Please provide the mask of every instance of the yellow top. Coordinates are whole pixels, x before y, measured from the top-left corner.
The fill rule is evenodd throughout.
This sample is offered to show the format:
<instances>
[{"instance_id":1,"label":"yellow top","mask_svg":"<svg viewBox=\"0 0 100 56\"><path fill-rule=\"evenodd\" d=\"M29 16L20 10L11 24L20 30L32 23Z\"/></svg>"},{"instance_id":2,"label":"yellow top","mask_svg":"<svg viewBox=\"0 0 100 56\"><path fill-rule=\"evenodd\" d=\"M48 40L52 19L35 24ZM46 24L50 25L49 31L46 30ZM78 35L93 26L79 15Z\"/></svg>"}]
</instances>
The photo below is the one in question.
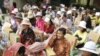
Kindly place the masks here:
<instances>
[{"instance_id":1,"label":"yellow top","mask_svg":"<svg viewBox=\"0 0 100 56\"><path fill-rule=\"evenodd\" d=\"M91 20L96 20L96 16L91 16Z\"/></svg>"},{"instance_id":2,"label":"yellow top","mask_svg":"<svg viewBox=\"0 0 100 56\"><path fill-rule=\"evenodd\" d=\"M100 24L100 18L96 18L96 24Z\"/></svg>"},{"instance_id":3,"label":"yellow top","mask_svg":"<svg viewBox=\"0 0 100 56\"><path fill-rule=\"evenodd\" d=\"M79 41L78 39L78 43L85 43L87 38L87 34L89 34L87 32L83 32L83 33L79 30L77 30L74 34L75 37L77 35L81 38L83 39Z\"/></svg>"},{"instance_id":4,"label":"yellow top","mask_svg":"<svg viewBox=\"0 0 100 56\"><path fill-rule=\"evenodd\" d=\"M48 47L46 48L47 56L55 56L56 55L52 48L50 47Z\"/></svg>"}]
</instances>

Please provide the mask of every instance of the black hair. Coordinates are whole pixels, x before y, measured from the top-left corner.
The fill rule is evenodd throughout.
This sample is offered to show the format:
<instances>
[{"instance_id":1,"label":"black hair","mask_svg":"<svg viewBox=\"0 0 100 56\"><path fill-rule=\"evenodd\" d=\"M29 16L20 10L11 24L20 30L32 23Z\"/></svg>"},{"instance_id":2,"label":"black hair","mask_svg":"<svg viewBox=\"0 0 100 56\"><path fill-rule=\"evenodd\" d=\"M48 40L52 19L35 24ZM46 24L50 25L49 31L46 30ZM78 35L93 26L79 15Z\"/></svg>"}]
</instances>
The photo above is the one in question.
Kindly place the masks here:
<instances>
[{"instance_id":1,"label":"black hair","mask_svg":"<svg viewBox=\"0 0 100 56\"><path fill-rule=\"evenodd\" d=\"M57 30L60 31L63 33L64 36L66 33L66 29L65 28L61 28Z\"/></svg>"},{"instance_id":2,"label":"black hair","mask_svg":"<svg viewBox=\"0 0 100 56\"><path fill-rule=\"evenodd\" d=\"M83 28L82 32L86 32L88 30L84 29Z\"/></svg>"},{"instance_id":3,"label":"black hair","mask_svg":"<svg viewBox=\"0 0 100 56\"><path fill-rule=\"evenodd\" d=\"M30 21L33 27L34 26L36 25L36 18L32 17L34 18L30 18Z\"/></svg>"},{"instance_id":4,"label":"black hair","mask_svg":"<svg viewBox=\"0 0 100 56\"><path fill-rule=\"evenodd\" d=\"M62 16L66 17L68 16L64 13L64 15Z\"/></svg>"},{"instance_id":5,"label":"black hair","mask_svg":"<svg viewBox=\"0 0 100 56\"><path fill-rule=\"evenodd\" d=\"M73 11L72 16L75 16L75 19L78 15L78 13L76 12L74 12Z\"/></svg>"},{"instance_id":6,"label":"black hair","mask_svg":"<svg viewBox=\"0 0 100 56\"><path fill-rule=\"evenodd\" d=\"M16 2L13 2L13 7L16 8L17 6Z\"/></svg>"},{"instance_id":7,"label":"black hair","mask_svg":"<svg viewBox=\"0 0 100 56\"><path fill-rule=\"evenodd\" d=\"M85 16L84 18L85 14L83 14L81 20L81 21L85 19Z\"/></svg>"},{"instance_id":8,"label":"black hair","mask_svg":"<svg viewBox=\"0 0 100 56\"><path fill-rule=\"evenodd\" d=\"M19 48L18 52L19 56L25 56L25 47L23 46Z\"/></svg>"},{"instance_id":9,"label":"black hair","mask_svg":"<svg viewBox=\"0 0 100 56\"><path fill-rule=\"evenodd\" d=\"M50 26L53 25L54 25L54 24L50 18Z\"/></svg>"},{"instance_id":10,"label":"black hair","mask_svg":"<svg viewBox=\"0 0 100 56\"><path fill-rule=\"evenodd\" d=\"M42 11L42 15L45 16L46 15L45 11L46 13L46 9L43 9Z\"/></svg>"},{"instance_id":11,"label":"black hair","mask_svg":"<svg viewBox=\"0 0 100 56\"><path fill-rule=\"evenodd\" d=\"M30 28L29 27L26 33L24 30L23 30L21 34L22 34L23 42L24 45L25 43L25 42L29 40L30 38L32 42L35 41L36 36L35 35L34 31ZM32 43L31 42L31 44L32 44Z\"/></svg>"}]
</instances>

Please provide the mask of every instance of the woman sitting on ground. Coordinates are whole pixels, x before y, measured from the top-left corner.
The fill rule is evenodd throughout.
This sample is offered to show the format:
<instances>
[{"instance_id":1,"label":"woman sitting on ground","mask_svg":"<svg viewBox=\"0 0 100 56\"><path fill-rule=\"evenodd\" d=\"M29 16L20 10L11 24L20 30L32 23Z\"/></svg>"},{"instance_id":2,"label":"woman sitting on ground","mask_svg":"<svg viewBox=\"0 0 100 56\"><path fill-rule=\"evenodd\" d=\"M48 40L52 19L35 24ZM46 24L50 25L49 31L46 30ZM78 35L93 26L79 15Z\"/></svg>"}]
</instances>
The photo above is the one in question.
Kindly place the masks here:
<instances>
[{"instance_id":1,"label":"woman sitting on ground","mask_svg":"<svg viewBox=\"0 0 100 56\"><path fill-rule=\"evenodd\" d=\"M79 25L79 30L77 30L74 34L75 38L76 36L78 40L77 45L76 47L79 48L83 47L85 42L86 42L87 35L86 26L86 22L85 21L81 21Z\"/></svg>"}]
</instances>

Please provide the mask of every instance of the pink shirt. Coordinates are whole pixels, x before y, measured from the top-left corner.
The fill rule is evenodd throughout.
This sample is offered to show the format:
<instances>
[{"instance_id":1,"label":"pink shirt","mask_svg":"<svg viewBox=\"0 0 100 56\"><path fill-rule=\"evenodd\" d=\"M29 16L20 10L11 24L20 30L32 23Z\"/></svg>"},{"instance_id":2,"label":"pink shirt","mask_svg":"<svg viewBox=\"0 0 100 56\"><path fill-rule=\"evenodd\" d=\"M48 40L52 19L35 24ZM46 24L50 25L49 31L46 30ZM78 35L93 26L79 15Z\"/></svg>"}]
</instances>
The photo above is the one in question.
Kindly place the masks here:
<instances>
[{"instance_id":1,"label":"pink shirt","mask_svg":"<svg viewBox=\"0 0 100 56\"><path fill-rule=\"evenodd\" d=\"M21 43L16 43L14 44L7 49L4 54L4 56L16 56L18 52L18 49L19 51L20 47L25 46Z\"/></svg>"},{"instance_id":2,"label":"pink shirt","mask_svg":"<svg viewBox=\"0 0 100 56\"><path fill-rule=\"evenodd\" d=\"M36 22L36 28L37 26L39 30L44 31L44 29L45 21L42 19L38 19Z\"/></svg>"}]
</instances>

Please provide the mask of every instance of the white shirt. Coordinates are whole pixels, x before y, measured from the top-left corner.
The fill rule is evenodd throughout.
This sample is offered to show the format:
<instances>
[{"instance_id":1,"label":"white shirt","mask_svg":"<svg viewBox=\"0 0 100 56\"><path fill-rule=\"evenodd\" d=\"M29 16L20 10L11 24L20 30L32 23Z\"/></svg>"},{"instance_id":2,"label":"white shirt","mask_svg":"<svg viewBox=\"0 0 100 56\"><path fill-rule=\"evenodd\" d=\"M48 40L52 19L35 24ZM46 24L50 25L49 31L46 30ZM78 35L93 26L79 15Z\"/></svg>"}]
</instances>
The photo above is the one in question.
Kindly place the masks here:
<instances>
[{"instance_id":1,"label":"white shirt","mask_svg":"<svg viewBox=\"0 0 100 56\"><path fill-rule=\"evenodd\" d=\"M71 19L67 19L66 23L69 28L72 28L72 23Z\"/></svg>"},{"instance_id":2,"label":"white shirt","mask_svg":"<svg viewBox=\"0 0 100 56\"><path fill-rule=\"evenodd\" d=\"M100 25L96 27L95 27L93 31L100 34Z\"/></svg>"},{"instance_id":3,"label":"white shirt","mask_svg":"<svg viewBox=\"0 0 100 56\"><path fill-rule=\"evenodd\" d=\"M59 18L55 18L53 21L54 24L60 26L63 22L63 20Z\"/></svg>"},{"instance_id":4,"label":"white shirt","mask_svg":"<svg viewBox=\"0 0 100 56\"><path fill-rule=\"evenodd\" d=\"M48 11L47 9L46 14L51 16L51 17L55 18L56 15L54 11Z\"/></svg>"}]
</instances>

